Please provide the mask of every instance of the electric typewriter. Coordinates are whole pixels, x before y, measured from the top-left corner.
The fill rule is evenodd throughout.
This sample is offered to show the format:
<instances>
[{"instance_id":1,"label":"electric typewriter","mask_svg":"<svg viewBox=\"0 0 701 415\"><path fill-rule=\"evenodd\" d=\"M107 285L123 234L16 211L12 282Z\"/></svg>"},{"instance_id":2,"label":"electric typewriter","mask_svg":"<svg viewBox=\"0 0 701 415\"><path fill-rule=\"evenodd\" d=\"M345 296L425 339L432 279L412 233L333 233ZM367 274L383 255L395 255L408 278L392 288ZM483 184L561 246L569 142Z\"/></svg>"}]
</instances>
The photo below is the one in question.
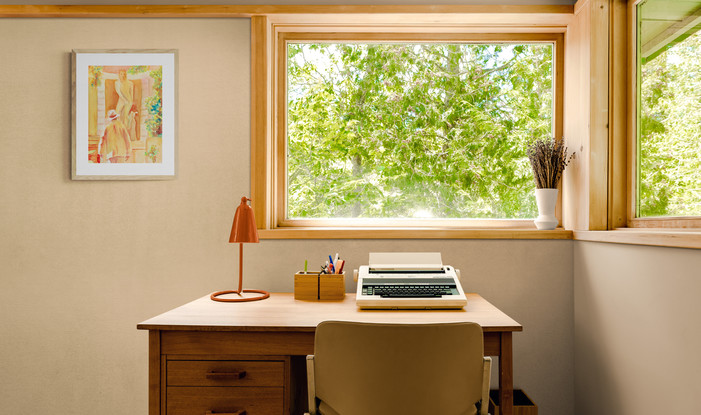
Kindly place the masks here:
<instances>
[{"instance_id":1,"label":"electric typewriter","mask_svg":"<svg viewBox=\"0 0 701 415\"><path fill-rule=\"evenodd\" d=\"M357 281L356 302L359 307L365 309L460 309L468 303L460 283L458 275L460 273L450 266L442 265L441 253L369 253L369 265L360 267L357 271Z\"/></svg>"}]
</instances>

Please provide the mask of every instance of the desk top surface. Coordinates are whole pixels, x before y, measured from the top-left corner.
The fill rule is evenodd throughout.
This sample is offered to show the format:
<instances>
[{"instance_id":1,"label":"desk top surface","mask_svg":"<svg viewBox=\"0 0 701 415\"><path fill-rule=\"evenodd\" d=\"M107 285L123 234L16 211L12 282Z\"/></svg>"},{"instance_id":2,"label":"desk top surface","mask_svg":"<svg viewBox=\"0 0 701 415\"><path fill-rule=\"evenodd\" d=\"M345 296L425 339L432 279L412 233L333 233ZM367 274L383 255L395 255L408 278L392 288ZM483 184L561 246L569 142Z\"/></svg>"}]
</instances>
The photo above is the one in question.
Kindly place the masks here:
<instances>
[{"instance_id":1,"label":"desk top surface","mask_svg":"<svg viewBox=\"0 0 701 415\"><path fill-rule=\"evenodd\" d=\"M270 298L260 301L241 303L227 303L211 301L208 295L137 324L137 329L154 330L244 331L313 331L320 322L327 320L338 320L379 323L423 323L476 322L481 325L484 331L522 331L521 325L496 307L477 294L471 293L466 294L468 302L464 309L458 310L361 310L357 308L354 293L346 294L344 301L309 301L295 300L292 293L272 293Z\"/></svg>"}]
</instances>

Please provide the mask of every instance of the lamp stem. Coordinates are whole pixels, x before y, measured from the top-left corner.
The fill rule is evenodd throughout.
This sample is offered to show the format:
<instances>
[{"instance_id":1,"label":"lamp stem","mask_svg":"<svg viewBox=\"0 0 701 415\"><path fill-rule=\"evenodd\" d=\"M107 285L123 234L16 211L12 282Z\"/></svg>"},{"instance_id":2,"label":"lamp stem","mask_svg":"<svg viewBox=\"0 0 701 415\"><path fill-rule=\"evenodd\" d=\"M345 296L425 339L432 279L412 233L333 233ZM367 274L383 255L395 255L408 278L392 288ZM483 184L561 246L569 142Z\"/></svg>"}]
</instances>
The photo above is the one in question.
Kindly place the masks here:
<instances>
[{"instance_id":1,"label":"lamp stem","mask_svg":"<svg viewBox=\"0 0 701 415\"><path fill-rule=\"evenodd\" d=\"M239 280L238 289L236 293L240 295L242 291L242 281L243 261L243 243L240 243L239 256Z\"/></svg>"}]
</instances>

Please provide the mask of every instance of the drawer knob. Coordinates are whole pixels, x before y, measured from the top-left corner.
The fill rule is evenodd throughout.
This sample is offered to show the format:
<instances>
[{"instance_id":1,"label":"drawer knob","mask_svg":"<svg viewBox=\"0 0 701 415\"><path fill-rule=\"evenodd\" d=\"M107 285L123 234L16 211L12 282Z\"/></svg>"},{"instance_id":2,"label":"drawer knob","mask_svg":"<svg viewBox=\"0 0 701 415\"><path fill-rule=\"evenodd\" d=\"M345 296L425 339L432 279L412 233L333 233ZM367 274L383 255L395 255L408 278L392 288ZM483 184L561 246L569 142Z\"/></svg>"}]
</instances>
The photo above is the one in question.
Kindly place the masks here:
<instances>
[{"instance_id":1,"label":"drawer knob","mask_svg":"<svg viewBox=\"0 0 701 415\"><path fill-rule=\"evenodd\" d=\"M216 380L239 379L243 379L246 375L246 370L241 370L243 371L239 371L219 372L211 371L206 374L206 379ZM245 411L240 414L243 415Z\"/></svg>"},{"instance_id":2,"label":"drawer knob","mask_svg":"<svg viewBox=\"0 0 701 415\"><path fill-rule=\"evenodd\" d=\"M230 412L216 412L209 410L207 411L206 411L205 415L246 415L246 411L245 410Z\"/></svg>"}]
</instances>

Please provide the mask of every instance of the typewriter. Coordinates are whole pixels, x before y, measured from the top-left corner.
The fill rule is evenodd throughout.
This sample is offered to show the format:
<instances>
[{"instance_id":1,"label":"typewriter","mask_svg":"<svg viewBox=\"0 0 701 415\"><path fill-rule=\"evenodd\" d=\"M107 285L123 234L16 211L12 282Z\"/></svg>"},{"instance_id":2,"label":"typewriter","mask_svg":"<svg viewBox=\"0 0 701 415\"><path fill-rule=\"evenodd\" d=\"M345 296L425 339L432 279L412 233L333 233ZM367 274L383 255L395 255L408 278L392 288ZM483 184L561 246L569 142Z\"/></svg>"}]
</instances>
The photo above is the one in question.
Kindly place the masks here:
<instances>
[{"instance_id":1,"label":"typewriter","mask_svg":"<svg viewBox=\"0 0 701 415\"><path fill-rule=\"evenodd\" d=\"M460 283L458 273L452 266L442 265L441 253L402 253L370 253L368 266L361 266L356 272L357 281L356 302L359 308L364 309L458 309L462 308L468 303Z\"/></svg>"}]
</instances>

